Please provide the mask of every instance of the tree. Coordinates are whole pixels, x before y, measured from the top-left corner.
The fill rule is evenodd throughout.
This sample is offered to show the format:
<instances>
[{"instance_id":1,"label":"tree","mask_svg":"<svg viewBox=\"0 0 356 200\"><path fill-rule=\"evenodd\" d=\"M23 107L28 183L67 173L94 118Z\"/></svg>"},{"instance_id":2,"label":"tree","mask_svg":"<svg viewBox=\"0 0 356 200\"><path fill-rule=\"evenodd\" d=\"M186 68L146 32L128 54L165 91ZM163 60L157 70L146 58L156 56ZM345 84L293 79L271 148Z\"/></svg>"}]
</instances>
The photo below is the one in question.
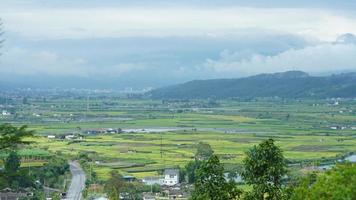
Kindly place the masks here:
<instances>
[{"instance_id":1,"label":"tree","mask_svg":"<svg viewBox=\"0 0 356 200\"><path fill-rule=\"evenodd\" d=\"M344 165L339 165L323 174L319 176L314 175L303 178L299 185L295 188L291 198L293 200L327 200L331 199L336 200L351 200L356 199L356 164L351 164L349 163Z\"/></svg>"},{"instance_id":2,"label":"tree","mask_svg":"<svg viewBox=\"0 0 356 200\"><path fill-rule=\"evenodd\" d=\"M202 161L196 160L194 161L190 161L185 167L186 174L188 179L188 183L194 183L195 181L195 177L196 171L199 167Z\"/></svg>"},{"instance_id":3,"label":"tree","mask_svg":"<svg viewBox=\"0 0 356 200\"><path fill-rule=\"evenodd\" d=\"M1 183L6 181L5 185L10 186L14 188L18 188L20 186L26 186L30 185L29 180L27 176L22 174L19 170L20 164L20 159L16 152L19 146L31 143L22 139L33 136L33 131L26 131L27 126L22 126L19 128L13 126L9 124L4 124L0 126L0 152L2 151L9 154L4 161L5 165L5 172L0 174L0 179L3 177L6 180L0 180Z\"/></svg>"},{"instance_id":4,"label":"tree","mask_svg":"<svg viewBox=\"0 0 356 200\"><path fill-rule=\"evenodd\" d=\"M18 128L13 126L10 124L4 124L0 125L0 151L10 151L15 150L21 145L26 145L32 143L28 141L24 141L25 138L34 136L34 131L29 131L28 132L26 124Z\"/></svg>"},{"instance_id":5,"label":"tree","mask_svg":"<svg viewBox=\"0 0 356 200\"><path fill-rule=\"evenodd\" d=\"M45 182L47 186L56 188L60 186L63 181L64 181L65 177L64 178L65 173L69 171L69 165L66 159L57 156L48 160L48 162L43 166L41 171L38 171L38 177L42 183Z\"/></svg>"},{"instance_id":6,"label":"tree","mask_svg":"<svg viewBox=\"0 0 356 200\"><path fill-rule=\"evenodd\" d=\"M20 159L16 152L15 151L11 151L11 152L8 156L5 161L5 172L12 175L16 174L19 169L20 165Z\"/></svg>"},{"instance_id":7,"label":"tree","mask_svg":"<svg viewBox=\"0 0 356 200\"><path fill-rule=\"evenodd\" d=\"M150 191L150 187L144 187L146 186L141 183L137 182L133 182L129 183L126 183L122 190L122 194L124 194L124 199L134 200L139 199L143 199L142 194L143 192L147 192ZM152 189L153 191L153 188Z\"/></svg>"},{"instance_id":8,"label":"tree","mask_svg":"<svg viewBox=\"0 0 356 200\"><path fill-rule=\"evenodd\" d=\"M269 139L264 141L257 146L255 146L246 153L246 157L243 162L244 166L244 170L242 174L243 179L249 184L253 184L253 189L247 196L248 199L257 199L278 200L283 199L282 183L282 179L286 172L286 167L285 160L282 153L281 149L275 145L273 139Z\"/></svg>"},{"instance_id":9,"label":"tree","mask_svg":"<svg viewBox=\"0 0 356 200\"><path fill-rule=\"evenodd\" d=\"M183 168L179 168L179 183L185 182L186 180L186 176L187 172L186 174L187 171Z\"/></svg>"},{"instance_id":10,"label":"tree","mask_svg":"<svg viewBox=\"0 0 356 200\"><path fill-rule=\"evenodd\" d=\"M199 142L197 146L197 150L195 155L195 159L198 160L205 160L212 156L214 152L211 147L208 143L200 142Z\"/></svg>"},{"instance_id":11,"label":"tree","mask_svg":"<svg viewBox=\"0 0 356 200\"><path fill-rule=\"evenodd\" d=\"M209 158L213 155L213 151L210 145L206 143L200 142L197 145L197 150L195 154L195 159L194 161L190 161L185 167L186 174L188 178L188 183L194 183L195 181L195 177L196 171L200 165L203 160L207 160Z\"/></svg>"},{"instance_id":12,"label":"tree","mask_svg":"<svg viewBox=\"0 0 356 200\"><path fill-rule=\"evenodd\" d=\"M233 182L227 182L224 176L224 169L217 156L213 155L207 160L202 162L202 163L197 170L196 178L195 183L195 189L192 195L192 200L229 200L238 199L241 193L241 191L236 188L236 184Z\"/></svg>"},{"instance_id":13,"label":"tree","mask_svg":"<svg viewBox=\"0 0 356 200\"><path fill-rule=\"evenodd\" d=\"M124 188L125 187L125 183L121 174L120 174L116 171L114 170L110 172L110 177L108 181L106 183L104 187L104 189L108 195L109 199L112 200L119 200L120 198L120 194Z\"/></svg>"}]
</instances>

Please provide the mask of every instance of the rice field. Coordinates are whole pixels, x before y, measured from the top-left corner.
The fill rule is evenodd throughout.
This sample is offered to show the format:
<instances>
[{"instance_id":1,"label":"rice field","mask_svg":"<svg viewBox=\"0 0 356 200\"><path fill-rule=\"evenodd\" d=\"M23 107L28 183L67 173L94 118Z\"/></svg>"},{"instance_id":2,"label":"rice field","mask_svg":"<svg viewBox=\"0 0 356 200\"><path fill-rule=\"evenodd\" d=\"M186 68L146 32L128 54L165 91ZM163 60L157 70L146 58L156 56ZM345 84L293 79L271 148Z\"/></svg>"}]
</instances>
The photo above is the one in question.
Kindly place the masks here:
<instances>
[{"instance_id":1,"label":"rice field","mask_svg":"<svg viewBox=\"0 0 356 200\"><path fill-rule=\"evenodd\" d=\"M41 153L53 154L58 152L73 159L81 152L95 155L92 165L100 180L106 180L109 170L116 169L125 174L133 175L139 178L146 176L156 175L161 169L178 166L182 167L193 158L196 148L196 144L201 141L209 143L228 170L237 167L241 164L247 150L265 139L273 138L283 150L285 156L290 163L310 163L334 159L348 153L356 152L356 117L356 100L343 100L336 106L329 100L260 100L246 102L233 100L217 101L212 104L206 101L169 102L150 100L132 100L112 98L96 99L91 100L89 109L86 109L86 102L82 99L49 99L45 102L30 98L31 105L13 105L18 117L0 118L1 123L28 124L31 129L36 130L39 137L32 139L36 142L31 147L32 154ZM57 140L46 139L46 135L60 135L62 134L82 134L85 138L79 141ZM131 131L115 134L86 135L86 130L111 128Z\"/></svg>"}]
</instances>

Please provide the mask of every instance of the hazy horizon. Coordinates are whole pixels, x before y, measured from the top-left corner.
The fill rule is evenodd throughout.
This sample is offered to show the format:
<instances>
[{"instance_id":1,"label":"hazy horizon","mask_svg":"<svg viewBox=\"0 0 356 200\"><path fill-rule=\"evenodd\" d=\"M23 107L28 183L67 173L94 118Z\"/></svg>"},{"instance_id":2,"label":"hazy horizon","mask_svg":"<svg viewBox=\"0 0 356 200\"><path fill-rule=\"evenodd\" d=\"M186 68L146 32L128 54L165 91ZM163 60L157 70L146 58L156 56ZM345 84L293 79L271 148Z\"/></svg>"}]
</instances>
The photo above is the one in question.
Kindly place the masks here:
<instances>
[{"instance_id":1,"label":"hazy horizon","mask_svg":"<svg viewBox=\"0 0 356 200\"><path fill-rule=\"evenodd\" d=\"M0 58L1 81L32 87L46 86L50 87L105 88L132 88L160 87L197 79L226 78L238 78L257 74L299 70L315 75L324 75L345 72L356 71L356 13L356 2L348 1L300 1L296 2L275 0L266 3L262 1L237 1L223 0L218 2L212 1L142 1L67 1L19 0L15 1L3 0L0 4L0 17L3 22L5 44L1 50L3 54Z\"/></svg>"}]
</instances>

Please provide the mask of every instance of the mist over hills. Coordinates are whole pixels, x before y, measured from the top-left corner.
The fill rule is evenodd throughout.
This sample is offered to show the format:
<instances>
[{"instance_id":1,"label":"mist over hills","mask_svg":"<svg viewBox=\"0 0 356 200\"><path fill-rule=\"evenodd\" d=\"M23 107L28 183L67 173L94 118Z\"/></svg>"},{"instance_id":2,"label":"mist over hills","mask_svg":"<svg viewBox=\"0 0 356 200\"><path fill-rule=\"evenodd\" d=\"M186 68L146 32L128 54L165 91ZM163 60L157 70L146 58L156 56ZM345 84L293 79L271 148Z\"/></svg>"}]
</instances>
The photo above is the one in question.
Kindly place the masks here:
<instances>
[{"instance_id":1,"label":"mist over hills","mask_svg":"<svg viewBox=\"0 0 356 200\"><path fill-rule=\"evenodd\" d=\"M340 97L349 98L356 97L356 73L348 73L326 76L313 76L301 71L288 71L283 73L261 74L244 78L232 79L222 79L200 80L189 81L185 83L157 89L148 93L149 96L156 99L199 99L214 98L218 99L239 97L243 98L266 97L299 98L325 98Z\"/></svg>"}]
</instances>

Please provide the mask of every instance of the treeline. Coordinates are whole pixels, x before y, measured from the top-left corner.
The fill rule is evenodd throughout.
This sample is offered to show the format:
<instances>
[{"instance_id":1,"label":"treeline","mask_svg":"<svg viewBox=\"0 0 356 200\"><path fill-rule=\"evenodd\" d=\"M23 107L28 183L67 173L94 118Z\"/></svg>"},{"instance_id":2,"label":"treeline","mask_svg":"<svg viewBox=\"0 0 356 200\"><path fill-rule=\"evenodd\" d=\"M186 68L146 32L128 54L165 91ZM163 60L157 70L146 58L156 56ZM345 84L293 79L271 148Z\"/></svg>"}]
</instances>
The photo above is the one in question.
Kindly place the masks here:
<instances>
[{"instance_id":1,"label":"treeline","mask_svg":"<svg viewBox=\"0 0 356 200\"><path fill-rule=\"evenodd\" d=\"M311 171L305 174L297 173L288 168L282 150L275 143L273 139L268 139L253 147L247 151L241 169L227 176L227 171L209 144L201 142L197 144L197 150L193 160L188 163L183 169L180 169L180 182L184 185L189 185L188 190L183 192L190 193L189 200L352 200L356 199L356 165L349 163L340 164L324 173ZM142 199L142 192L150 192L150 188L138 182L125 182L123 176L114 170L110 173L110 177L104 185L104 190L107 194L110 200L119 200L120 196L125 199ZM243 182L238 183L234 181L238 173L242 177ZM157 187L151 189L154 193L162 191L157 184ZM241 185L246 189L241 189Z\"/></svg>"},{"instance_id":2,"label":"treeline","mask_svg":"<svg viewBox=\"0 0 356 200\"><path fill-rule=\"evenodd\" d=\"M313 172L300 176L293 176L286 166L286 161L280 148L274 144L273 139L268 139L255 146L246 152L246 157L243 161L243 168L241 173L244 183L250 186L252 190L244 191L240 189L233 179L227 179L224 173L224 167L220 162L218 156L214 155L212 149L208 144L200 143L194 160L187 165L186 170L188 173L188 181L194 183L194 190L192 191L191 200L332 200L351 200L356 199L356 165L351 163L341 164L330 170L325 173L317 173Z\"/></svg>"},{"instance_id":3,"label":"treeline","mask_svg":"<svg viewBox=\"0 0 356 200\"><path fill-rule=\"evenodd\" d=\"M19 150L24 148L31 143L26 140L30 137L34 137L34 132L27 130L27 126L16 127L9 124L4 124L0 126L0 152L7 156L3 158L2 162L4 166L3 170L0 170L0 189L9 188L15 192L25 189L31 195L22 199L40 200L45 199L44 187L63 189L64 182L66 178L66 175L69 171L69 166L66 159L56 155L49 158L43 166L39 167L31 167L21 168L21 159L18 153ZM59 198L59 194L54 192L53 197Z\"/></svg>"},{"instance_id":4,"label":"treeline","mask_svg":"<svg viewBox=\"0 0 356 200\"><path fill-rule=\"evenodd\" d=\"M152 98L159 99L205 99L209 98L213 99L240 98L274 97L289 98L316 98L349 97L351 98L356 97L356 73L343 74L321 77L314 77L299 71L289 71L289 72L270 74L263 74L245 78L233 79L223 79L201 80L197 80L178 85L157 89L149 92L147 95Z\"/></svg>"}]
</instances>

